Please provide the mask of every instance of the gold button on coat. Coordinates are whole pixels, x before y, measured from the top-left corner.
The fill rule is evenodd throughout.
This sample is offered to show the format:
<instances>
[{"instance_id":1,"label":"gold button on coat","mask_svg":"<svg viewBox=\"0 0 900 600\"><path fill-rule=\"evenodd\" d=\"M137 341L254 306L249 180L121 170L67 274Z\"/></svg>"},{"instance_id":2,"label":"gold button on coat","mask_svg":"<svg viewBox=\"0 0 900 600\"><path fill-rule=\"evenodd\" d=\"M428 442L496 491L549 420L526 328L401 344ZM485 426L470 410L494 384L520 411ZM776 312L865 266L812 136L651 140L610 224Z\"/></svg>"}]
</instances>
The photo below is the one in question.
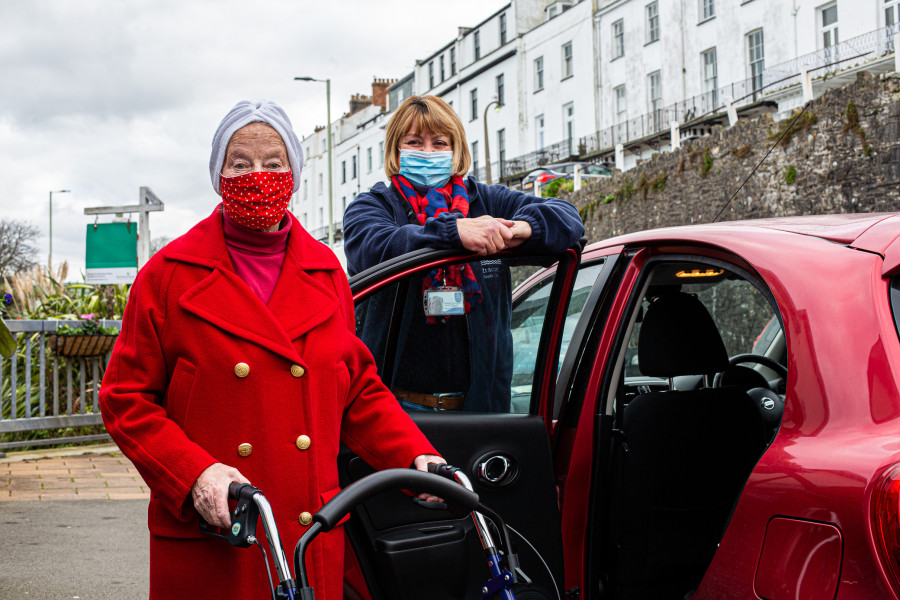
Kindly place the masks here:
<instances>
[{"instance_id":1,"label":"gold button on coat","mask_svg":"<svg viewBox=\"0 0 900 600\"><path fill-rule=\"evenodd\" d=\"M309 436L305 435L300 435L296 440L296 446L301 450L307 450L311 444L311 440Z\"/></svg>"},{"instance_id":2,"label":"gold button on coat","mask_svg":"<svg viewBox=\"0 0 900 600\"><path fill-rule=\"evenodd\" d=\"M248 364L242 362L235 365L234 370L235 375L240 378L244 378L248 376L250 371L250 368Z\"/></svg>"},{"instance_id":3,"label":"gold button on coat","mask_svg":"<svg viewBox=\"0 0 900 600\"><path fill-rule=\"evenodd\" d=\"M299 365L296 364L292 365L290 370L292 375L296 378L303 377L305 373L305 369Z\"/></svg>"},{"instance_id":4,"label":"gold button on coat","mask_svg":"<svg viewBox=\"0 0 900 600\"><path fill-rule=\"evenodd\" d=\"M249 456L252 452L252 445L248 443L243 443L238 446L238 453L240 457L245 457Z\"/></svg>"},{"instance_id":5,"label":"gold button on coat","mask_svg":"<svg viewBox=\"0 0 900 600\"><path fill-rule=\"evenodd\" d=\"M299 517L299 521L301 525L306 526L310 525L312 522L312 514L308 512L302 512Z\"/></svg>"}]
</instances>

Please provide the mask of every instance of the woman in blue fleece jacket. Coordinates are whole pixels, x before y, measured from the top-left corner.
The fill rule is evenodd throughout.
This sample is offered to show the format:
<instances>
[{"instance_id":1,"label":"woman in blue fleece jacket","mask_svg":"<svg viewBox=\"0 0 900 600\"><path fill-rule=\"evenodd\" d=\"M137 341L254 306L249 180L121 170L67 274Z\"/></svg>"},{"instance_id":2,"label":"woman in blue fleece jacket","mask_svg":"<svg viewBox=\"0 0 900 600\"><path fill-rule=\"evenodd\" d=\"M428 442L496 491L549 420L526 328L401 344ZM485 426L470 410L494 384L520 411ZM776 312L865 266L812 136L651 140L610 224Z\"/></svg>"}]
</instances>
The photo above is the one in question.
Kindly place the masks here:
<instances>
[{"instance_id":1,"label":"woman in blue fleece jacket","mask_svg":"<svg viewBox=\"0 0 900 600\"><path fill-rule=\"evenodd\" d=\"M360 195L347 207L343 222L348 269L351 276L394 257L422 248L466 249L485 257L508 248L522 247L536 254L559 253L577 243L585 231L575 206L561 199L532 197L499 185L486 185L462 176L470 170L471 160L462 123L452 108L437 96L411 96L401 104L386 127L385 168L391 186L379 183ZM512 365L512 339L510 331L511 287L509 269L501 259L487 259L434 271L410 286L402 323L393 378L386 382L408 409L438 409L509 412ZM374 296L367 308L358 333L380 361L390 319L372 318L391 309ZM464 314L440 313L438 298L449 289L464 295Z\"/></svg>"}]
</instances>

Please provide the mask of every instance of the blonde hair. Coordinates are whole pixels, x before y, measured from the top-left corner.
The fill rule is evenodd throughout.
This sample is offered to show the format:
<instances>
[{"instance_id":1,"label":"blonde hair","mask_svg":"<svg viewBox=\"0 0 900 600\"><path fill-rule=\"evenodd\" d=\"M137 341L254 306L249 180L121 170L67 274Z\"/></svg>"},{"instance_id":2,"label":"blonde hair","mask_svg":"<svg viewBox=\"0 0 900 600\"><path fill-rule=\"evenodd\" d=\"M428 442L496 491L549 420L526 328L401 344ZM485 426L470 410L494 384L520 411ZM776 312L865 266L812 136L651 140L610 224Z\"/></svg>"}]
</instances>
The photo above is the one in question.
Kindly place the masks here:
<instances>
[{"instance_id":1,"label":"blonde hair","mask_svg":"<svg viewBox=\"0 0 900 600\"><path fill-rule=\"evenodd\" d=\"M453 167L456 174L463 176L470 170L472 161L462 123L452 107L439 97L429 95L425 96L412 95L402 102L386 127L385 142L385 171L389 179L400 171L399 148L401 138L408 133L419 134L426 128L433 134L449 136L453 153Z\"/></svg>"}]
</instances>

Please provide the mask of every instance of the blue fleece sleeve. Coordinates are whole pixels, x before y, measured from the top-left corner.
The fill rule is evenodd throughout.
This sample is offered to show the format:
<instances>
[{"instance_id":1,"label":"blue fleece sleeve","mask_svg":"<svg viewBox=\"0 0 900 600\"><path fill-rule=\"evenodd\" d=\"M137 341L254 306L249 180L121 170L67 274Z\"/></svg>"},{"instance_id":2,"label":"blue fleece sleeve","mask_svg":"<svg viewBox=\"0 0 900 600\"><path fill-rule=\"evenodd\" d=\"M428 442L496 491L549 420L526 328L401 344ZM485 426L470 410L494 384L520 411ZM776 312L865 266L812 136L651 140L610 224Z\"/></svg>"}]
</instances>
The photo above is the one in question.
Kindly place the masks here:
<instances>
[{"instance_id":1,"label":"blue fleece sleeve","mask_svg":"<svg viewBox=\"0 0 900 600\"><path fill-rule=\"evenodd\" d=\"M532 237L521 247L533 250L557 253L575 245L578 240L584 236L585 230L579 214L574 205L569 202L555 198L540 198L524 194L501 185L486 185L478 183L480 195L485 199L485 207L491 216L528 222L532 229Z\"/></svg>"},{"instance_id":2,"label":"blue fleece sleeve","mask_svg":"<svg viewBox=\"0 0 900 600\"><path fill-rule=\"evenodd\" d=\"M424 226L416 224L397 224L390 208L371 193L362 193L348 206L344 215L344 249L347 259L348 271L351 276L386 260L425 247L441 249L462 247L455 221L459 215L454 213L443 213L427 220Z\"/></svg>"}]
</instances>

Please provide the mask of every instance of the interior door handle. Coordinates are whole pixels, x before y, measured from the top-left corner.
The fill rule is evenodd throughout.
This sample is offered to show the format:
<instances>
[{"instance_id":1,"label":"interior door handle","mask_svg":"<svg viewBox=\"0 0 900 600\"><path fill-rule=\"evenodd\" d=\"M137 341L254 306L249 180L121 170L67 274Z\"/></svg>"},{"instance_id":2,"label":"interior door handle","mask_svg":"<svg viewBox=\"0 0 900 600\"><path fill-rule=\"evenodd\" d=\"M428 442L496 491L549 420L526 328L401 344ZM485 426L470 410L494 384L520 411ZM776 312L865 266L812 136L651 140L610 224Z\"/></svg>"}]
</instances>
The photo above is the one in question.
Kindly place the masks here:
<instances>
[{"instance_id":1,"label":"interior door handle","mask_svg":"<svg viewBox=\"0 0 900 600\"><path fill-rule=\"evenodd\" d=\"M499 454L485 457L477 463L477 477L484 482L495 485L501 484L507 481L513 473L514 464L511 458Z\"/></svg>"}]
</instances>

